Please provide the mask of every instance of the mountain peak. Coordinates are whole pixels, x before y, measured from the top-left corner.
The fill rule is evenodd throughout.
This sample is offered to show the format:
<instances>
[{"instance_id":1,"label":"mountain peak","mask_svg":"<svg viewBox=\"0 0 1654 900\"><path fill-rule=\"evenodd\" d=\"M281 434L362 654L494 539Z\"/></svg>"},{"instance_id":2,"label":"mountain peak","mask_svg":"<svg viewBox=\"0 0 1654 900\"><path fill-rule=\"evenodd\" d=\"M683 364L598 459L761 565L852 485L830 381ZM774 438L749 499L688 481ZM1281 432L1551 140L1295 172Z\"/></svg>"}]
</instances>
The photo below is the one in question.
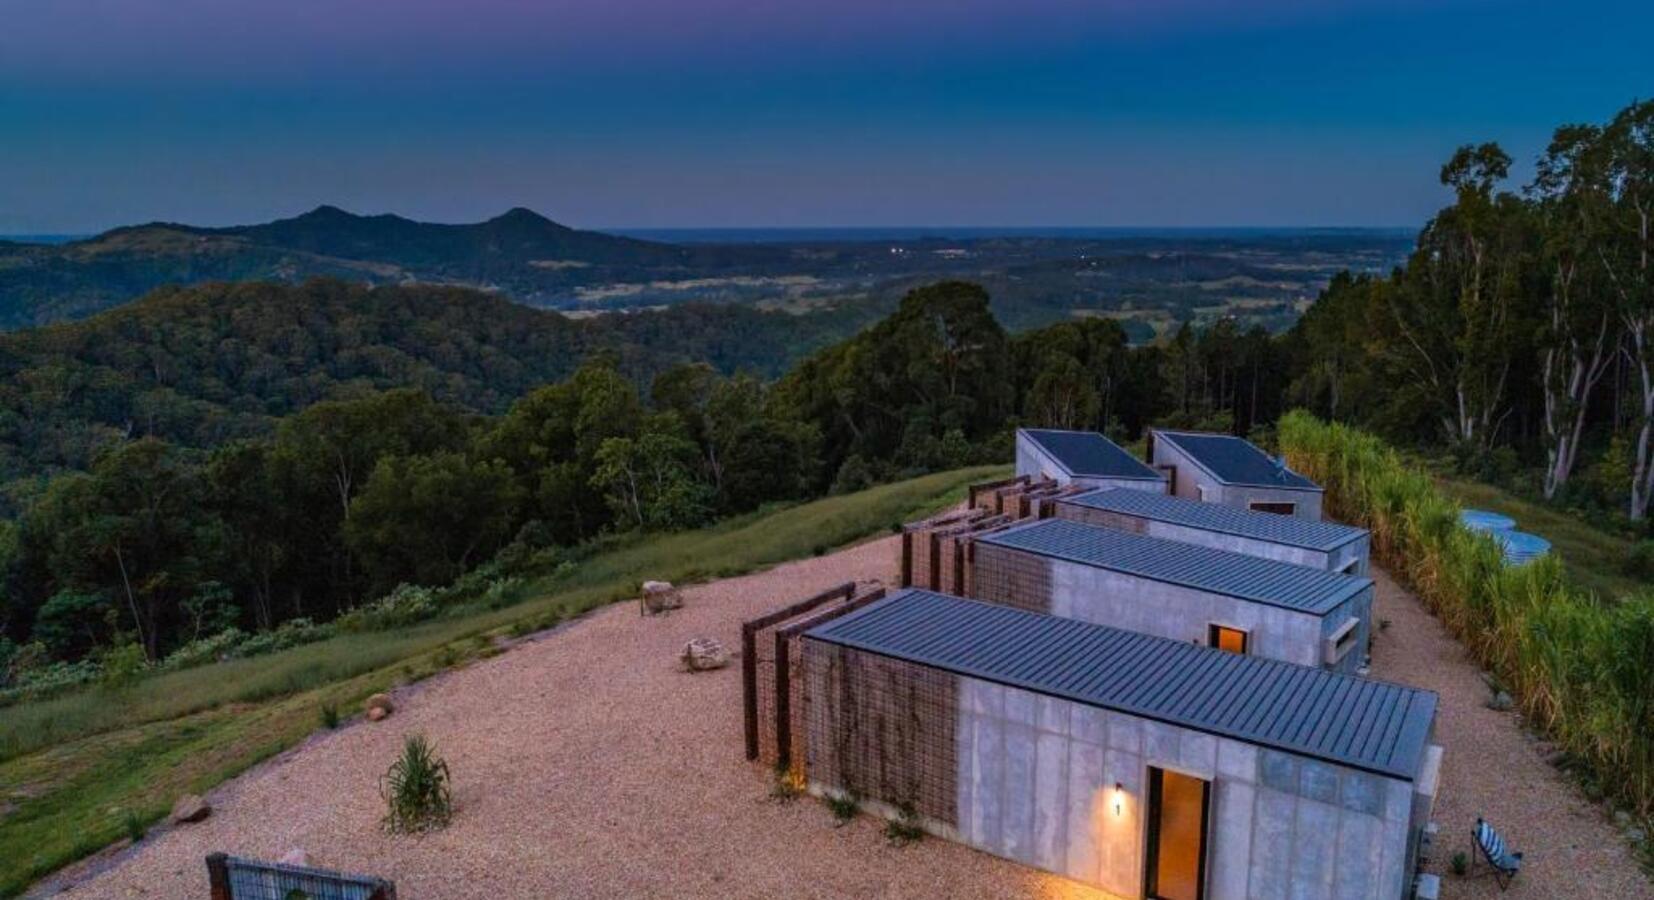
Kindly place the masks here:
<instances>
[{"instance_id":1,"label":"mountain peak","mask_svg":"<svg viewBox=\"0 0 1654 900\"><path fill-rule=\"evenodd\" d=\"M518 206L490 220L489 224L501 224L517 226L543 226L565 227L530 209Z\"/></svg>"},{"instance_id":2,"label":"mountain peak","mask_svg":"<svg viewBox=\"0 0 1654 900\"><path fill-rule=\"evenodd\" d=\"M354 219L359 217L339 207L329 204L323 204L295 218L302 220L337 219Z\"/></svg>"}]
</instances>

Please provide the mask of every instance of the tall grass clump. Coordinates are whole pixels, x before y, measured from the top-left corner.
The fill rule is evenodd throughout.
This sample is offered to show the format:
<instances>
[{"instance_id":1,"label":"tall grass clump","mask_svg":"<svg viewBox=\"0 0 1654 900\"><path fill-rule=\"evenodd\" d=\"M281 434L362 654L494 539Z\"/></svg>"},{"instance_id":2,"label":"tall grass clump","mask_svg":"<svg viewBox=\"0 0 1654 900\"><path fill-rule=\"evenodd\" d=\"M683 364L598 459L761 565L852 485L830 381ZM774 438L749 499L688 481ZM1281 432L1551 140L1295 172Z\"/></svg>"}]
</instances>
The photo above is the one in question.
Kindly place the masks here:
<instances>
[{"instance_id":1,"label":"tall grass clump","mask_svg":"<svg viewBox=\"0 0 1654 900\"><path fill-rule=\"evenodd\" d=\"M1457 505L1442 495L1428 475L1406 464L1395 451L1370 434L1293 411L1279 421L1279 444L1291 465L1325 487L1328 513L1371 530L1373 554L1404 582L1494 676L1509 687L1524 715L1569 754L1589 765L1595 783L1605 796L1643 817L1654 816L1654 594L1644 593L1608 605L1568 583L1561 562L1550 555L1523 566L1507 567L1495 540L1460 526Z\"/></svg>"},{"instance_id":2,"label":"tall grass clump","mask_svg":"<svg viewBox=\"0 0 1654 900\"><path fill-rule=\"evenodd\" d=\"M418 833L442 827L449 821L452 812L449 769L445 761L436 754L434 747L423 735L411 734L406 737L403 752L381 779L380 791L387 804L387 813L382 823L387 831L394 833Z\"/></svg>"}]
</instances>

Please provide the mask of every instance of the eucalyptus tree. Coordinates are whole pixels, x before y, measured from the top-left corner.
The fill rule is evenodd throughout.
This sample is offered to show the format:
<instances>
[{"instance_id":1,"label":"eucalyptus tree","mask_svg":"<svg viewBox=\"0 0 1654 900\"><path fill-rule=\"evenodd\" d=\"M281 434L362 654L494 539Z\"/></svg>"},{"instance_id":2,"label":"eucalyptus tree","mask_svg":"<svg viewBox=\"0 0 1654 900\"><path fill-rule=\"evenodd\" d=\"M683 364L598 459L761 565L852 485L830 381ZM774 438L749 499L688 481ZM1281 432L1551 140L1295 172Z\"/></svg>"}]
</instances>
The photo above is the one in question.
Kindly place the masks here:
<instances>
[{"instance_id":1,"label":"eucalyptus tree","mask_svg":"<svg viewBox=\"0 0 1654 900\"><path fill-rule=\"evenodd\" d=\"M1618 310L1600 257L1609 241L1613 210L1608 147L1602 128L1594 125L1571 125L1558 128L1538 166L1538 175L1530 189L1542 237L1541 259L1548 278L1542 327L1539 331L1544 442L1546 458L1542 493L1550 500L1568 481L1578 460L1593 392L1613 361L1619 345Z\"/></svg>"},{"instance_id":2,"label":"eucalyptus tree","mask_svg":"<svg viewBox=\"0 0 1654 900\"><path fill-rule=\"evenodd\" d=\"M1629 511L1631 520L1645 519L1654 489L1654 445L1654 323L1654 101L1642 101L1628 106L1611 121L1603 134L1608 146L1609 181L1613 197L1610 238L1600 253L1617 299L1627 338L1627 349L1640 392L1639 423L1635 448Z\"/></svg>"},{"instance_id":3,"label":"eucalyptus tree","mask_svg":"<svg viewBox=\"0 0 1654 900\"><path fill-rule=\"evenodd\" d=\"M1440 182L1454 190L1455 203L1439 212L1421 232L1417 247L1395 288L1381 293L1388 305L1390 334L1382 350L1402 378L1423 389L1447 442L1477 450L1489 449L1509 409L1507 390L1521 341L1525 299L1523 271L1529 236L1526 207L1518 197L1496 188L1508 177L1511 158L1495 143L1461 147L1441 169Z\"/></svg>"}]
</instances>

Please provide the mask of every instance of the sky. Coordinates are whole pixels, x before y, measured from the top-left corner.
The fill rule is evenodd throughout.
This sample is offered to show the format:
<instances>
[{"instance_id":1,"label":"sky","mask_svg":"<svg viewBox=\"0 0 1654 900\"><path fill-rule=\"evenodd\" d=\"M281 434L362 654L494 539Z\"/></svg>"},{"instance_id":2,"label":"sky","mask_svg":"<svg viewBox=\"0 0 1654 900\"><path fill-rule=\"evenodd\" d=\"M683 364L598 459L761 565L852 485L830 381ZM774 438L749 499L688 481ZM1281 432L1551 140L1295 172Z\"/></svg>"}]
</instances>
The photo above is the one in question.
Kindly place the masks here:
<instances>
[{"instance_id":1,"label":"sky","mask_svg":"<svg viewBox=\"0 0 1654 900\"><path fill-rule=\"evenodd\" d=\"M904 0L587 0L0 0L0 233L85 233L153 219L226 226L293 215L323 203L432 221L476 221L522 205L579 228L848 226L1415 226L1446 202L1436 171L1458 144L1496 140L1520 161L1519 182L1557 124L1603 120L1634 99L1654 95L1654 3L1387 0Z\"/></svg>"}]
</instances>

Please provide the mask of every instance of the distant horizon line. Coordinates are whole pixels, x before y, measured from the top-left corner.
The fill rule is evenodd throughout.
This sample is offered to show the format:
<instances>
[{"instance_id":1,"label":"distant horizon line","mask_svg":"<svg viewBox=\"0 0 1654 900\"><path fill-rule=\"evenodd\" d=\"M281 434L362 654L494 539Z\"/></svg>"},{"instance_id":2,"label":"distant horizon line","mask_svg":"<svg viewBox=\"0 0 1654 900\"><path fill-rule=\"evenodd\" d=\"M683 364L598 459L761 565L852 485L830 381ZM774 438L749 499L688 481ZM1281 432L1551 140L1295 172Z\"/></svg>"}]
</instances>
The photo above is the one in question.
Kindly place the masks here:
<instances>
[{"instance_id":1,"label":"distant horizon line","mask_svg":"<svg viewBox=\"0 0 1654 900\"><path fill-rule=\"evenodd\" d=\"M568 226L577 230L633 237L676 235L710 237L720 235L739 236L820 234L859 235L862 239L942 237L1043 236L1062 237L1198 234L1253 233L1416 232L1420 226L1380 224L1256 225L959 225L926 224L910 225L686 225L660 226ZM62 243L93 238L117 229L178 223L154 220L141 223L114 226L96 231L59 232L41 231L0 232L0 241L31 243ZM472 225L482 222L441 222L411 219L425 224Z\"/></svg>"}]
</instances>

